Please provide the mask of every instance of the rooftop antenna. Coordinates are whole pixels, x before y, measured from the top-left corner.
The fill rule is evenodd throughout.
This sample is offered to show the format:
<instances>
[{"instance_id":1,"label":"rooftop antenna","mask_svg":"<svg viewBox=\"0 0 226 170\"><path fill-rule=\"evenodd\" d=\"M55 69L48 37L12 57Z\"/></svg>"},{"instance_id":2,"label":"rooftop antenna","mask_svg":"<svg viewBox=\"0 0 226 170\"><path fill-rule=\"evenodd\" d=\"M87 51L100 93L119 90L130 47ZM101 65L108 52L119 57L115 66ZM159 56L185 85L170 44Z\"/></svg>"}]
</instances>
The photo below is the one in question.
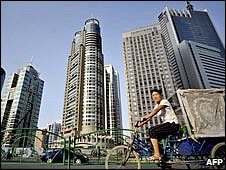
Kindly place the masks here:
<instances>
[{"instance_id":1,"label":"rooftop antenna","mask_svg":"<svg viewBox=\"0 0 226 170\"><path fill-rule=\"evenodd\" d=\"M91 14L91 18L94 18L94 16L92 12Z\"/></svg>"},{"instance_id":2,"label":"rooftop antenna","mask_svg":"<svg viewBox=\"0 0 226 170\"><path fill-rule=\"evenodd\" d=\"M31 56L30 63L29 61L28 65L32 66L33 58L33 56Z\"/></svg>"},{"instance_id":3,"label":"rooftop antenna","mask_svg":"<svg viewBox=\"0 0 226 170\"><path fill-rule=\"evenodd\" d=\"M191 5L191 1L185 1L187 2L187 6L186 7L188 11L193 11L193 5Z\"/></svg>"}]
</instances>

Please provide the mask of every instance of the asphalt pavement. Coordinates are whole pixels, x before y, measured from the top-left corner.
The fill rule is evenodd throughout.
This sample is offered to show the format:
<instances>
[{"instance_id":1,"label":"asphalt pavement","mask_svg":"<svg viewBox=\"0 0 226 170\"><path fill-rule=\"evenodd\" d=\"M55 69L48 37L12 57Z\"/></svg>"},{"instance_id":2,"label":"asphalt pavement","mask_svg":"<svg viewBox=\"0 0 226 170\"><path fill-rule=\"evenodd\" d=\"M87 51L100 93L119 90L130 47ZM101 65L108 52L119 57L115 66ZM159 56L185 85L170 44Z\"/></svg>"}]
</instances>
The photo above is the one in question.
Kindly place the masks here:
<instances>
[{"instance_id":1,"label":"asphalt pavement","mask_svg":"<svg viewBox=\"0 0 226 170\"><path fill-rule=\"evenodd\" d=\"M56 164L38 163L32 163L26 162L28 163L9 162L1 162L1 169L105 169L105 167L102 163L102 165L94 164L76 165L72 165L68 166L69 165ZM195 164L191 165L193 164L188 165L184 164L180 163L182 164L172 164L171 167L166 167L166 169L172 168L173 169L213 169L212 167L208 166L202 166ZM151 163L153 164L142 164L142 169L162 169L155 163ZM137 169L137 165L136 164L132 164L125 168L132 169Z\"/></svg>"}]
</instances>

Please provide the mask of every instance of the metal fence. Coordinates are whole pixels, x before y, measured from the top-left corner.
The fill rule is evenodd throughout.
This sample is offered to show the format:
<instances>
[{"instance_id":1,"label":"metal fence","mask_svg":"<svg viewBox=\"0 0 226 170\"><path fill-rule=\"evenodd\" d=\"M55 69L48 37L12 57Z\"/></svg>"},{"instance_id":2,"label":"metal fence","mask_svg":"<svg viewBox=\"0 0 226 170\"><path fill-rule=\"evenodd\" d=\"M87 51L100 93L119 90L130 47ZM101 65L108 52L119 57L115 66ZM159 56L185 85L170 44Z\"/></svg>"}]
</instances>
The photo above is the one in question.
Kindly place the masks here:
<instances>
[{"instance_id":1,"label":"metal fence","mask_svg":"<svg viewBox=\"0 0 226 170\"><path fill-rule=\"evenodd\" d=\"M59 163L57 164L67 165L69 170L71 165L84 164L97 164L99 165L104 164L105 158L109 150L115 146L124 144L128 143L131 139L129 133L133 131L129 129L108 129L100 130L81 135L71 139L71 137L67 138L67 139L60 134L56 134L42 129L24 128L17 128L15 129L7 129L1 132L1 162L3 163L7 162L26 163L24 162L43 164L52 164ZM89 161L77 161L69 154L83 155ZM51 161L41 159L42 155L46 152L47 153L56 153L52 157ZM53 142L48 142L48 136L50 134L59 139ZM27 133L12 133L15 132L19 132L22 131ZM58 159L59 155L61 155L61 160ZM143 131L139 133L144 134ZM126 131L127 135L124 134ZM36 144L39 143L39 146Z\"/></svg>"}]
</instances>

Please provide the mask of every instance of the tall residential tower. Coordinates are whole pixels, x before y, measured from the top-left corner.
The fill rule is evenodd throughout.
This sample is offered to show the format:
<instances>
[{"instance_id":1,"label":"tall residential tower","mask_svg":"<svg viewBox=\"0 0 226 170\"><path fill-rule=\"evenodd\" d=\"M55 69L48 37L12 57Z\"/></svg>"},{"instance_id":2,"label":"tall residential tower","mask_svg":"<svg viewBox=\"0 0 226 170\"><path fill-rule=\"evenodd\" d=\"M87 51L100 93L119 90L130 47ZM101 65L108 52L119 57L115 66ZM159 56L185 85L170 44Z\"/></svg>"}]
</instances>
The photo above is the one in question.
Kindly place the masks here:
<instances>
[{"instance_id":1,"label":"tall residential tower","mask_svg":"<svg viewBox=\"0 0 226 170\"><path fill-rule=\"evenodd\" d=\"M105 114L104 109L104 60L102 50L101 36L99 22L97 19L92 18L85 21L85 25L83 29L75 33L75 36L72 42L71 53L68 59L66 83L64 103L62 126L62 132L65 137L70 136L74 137L74 136L86 133L97 130L104 129L105 126L104 121L105 120L104 116Z\"/></svg>"}]
</instances>

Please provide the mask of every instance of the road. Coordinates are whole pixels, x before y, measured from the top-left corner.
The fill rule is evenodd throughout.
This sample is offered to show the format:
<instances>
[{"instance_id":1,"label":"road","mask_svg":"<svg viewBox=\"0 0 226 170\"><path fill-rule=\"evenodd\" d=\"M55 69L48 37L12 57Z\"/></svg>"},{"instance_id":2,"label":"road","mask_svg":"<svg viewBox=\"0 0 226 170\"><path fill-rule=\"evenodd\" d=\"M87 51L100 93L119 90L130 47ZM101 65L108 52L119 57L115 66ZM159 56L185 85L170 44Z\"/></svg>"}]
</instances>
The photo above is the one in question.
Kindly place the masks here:
<instances>
[{"instance_id":1,"label":"road","mask_svg":"<svg viewBox=\"0 0 226 170\"><path fill-rule=\"evenodd\" d=\"M95 164L91 165L70 165L70 167L67 166L69 165L55 164L37 163L29 163L9 162L1 162L1 169L70 169L105 169L105 166L103 165L99 165ZM197 165L190 165L190 168L188 167L184 164L173 164L172 167L172 169L211 169L213 168L209 166L210 167L204 166L206 167L201 167ZM156 165L158 164L153 163L151 164L142 164L142 169L162 169ZM134 164L129 165L129 169L135 169L138 167Z\"/></svg>"}]
</instances>

